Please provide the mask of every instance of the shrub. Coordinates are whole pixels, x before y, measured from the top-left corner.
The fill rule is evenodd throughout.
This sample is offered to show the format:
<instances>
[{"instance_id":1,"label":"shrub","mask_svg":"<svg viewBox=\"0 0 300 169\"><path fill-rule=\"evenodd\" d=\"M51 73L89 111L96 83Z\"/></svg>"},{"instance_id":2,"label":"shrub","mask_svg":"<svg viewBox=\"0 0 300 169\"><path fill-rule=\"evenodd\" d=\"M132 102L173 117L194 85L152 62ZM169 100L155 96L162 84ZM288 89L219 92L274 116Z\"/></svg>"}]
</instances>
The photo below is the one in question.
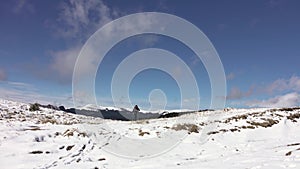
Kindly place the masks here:
<instances>
[{"instance_id":1,"label":"shrub","mask_svg":"<svg viewBox=\"0 0 300 169\"><path fill-rule=\"evenodd\" d=\"M145 132L140 129L139 132L139 136L144 136L146 134L150 135L150 133L149 132Z\"/></svg>"},{"instance_id":2,"label":"shrub","mask_svg":"<svg viewBox=\"0 0 300 169\"><path fill-rule=\"evenodd\" d=\"M34 103L36 104L31 104L29 110L30 111L36 111L40 110L39 105L38 103Z\"/></svg>"},{"instance_id":3,"label":"shrub","mask_svg":"<svg viewBox=\"0 0 300 169\"><path fill-rule=\"evenodd\" d=\"M193 132L195 133L199 133L199 127L197 125L193 124L188 124L184 123L186 124L178 124L173 126L172 129L176 131L183 130L187 130L189 134Z\"/></svg>"}]
</instances>

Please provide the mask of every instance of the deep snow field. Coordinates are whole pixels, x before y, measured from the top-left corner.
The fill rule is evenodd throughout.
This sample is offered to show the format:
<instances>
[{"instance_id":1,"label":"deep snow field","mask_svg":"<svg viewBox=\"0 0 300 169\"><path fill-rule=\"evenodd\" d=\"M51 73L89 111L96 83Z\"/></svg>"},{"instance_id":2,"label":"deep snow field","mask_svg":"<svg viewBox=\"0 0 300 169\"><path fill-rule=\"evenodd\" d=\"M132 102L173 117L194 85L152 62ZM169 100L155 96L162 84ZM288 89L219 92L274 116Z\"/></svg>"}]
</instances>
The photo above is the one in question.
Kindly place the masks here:
<instances>
[{"instance_id":1,"label":"deep snow field","mask_svg":"<svg viewBox=\"0 0 300 169\"><path fill-rule=\"evenodd\" d=\"M0 99L0 169L63 168L82 168L86 169L115 168L154 168L204 168L253 169L300 168L300 108L276 109L261 108L253 109L231 109L197 112L177 117L134 121L120 121L103 119L67 113L45 108L38 111L29 111L30 104L21 103Z\"/></svg>"}]
</instances>

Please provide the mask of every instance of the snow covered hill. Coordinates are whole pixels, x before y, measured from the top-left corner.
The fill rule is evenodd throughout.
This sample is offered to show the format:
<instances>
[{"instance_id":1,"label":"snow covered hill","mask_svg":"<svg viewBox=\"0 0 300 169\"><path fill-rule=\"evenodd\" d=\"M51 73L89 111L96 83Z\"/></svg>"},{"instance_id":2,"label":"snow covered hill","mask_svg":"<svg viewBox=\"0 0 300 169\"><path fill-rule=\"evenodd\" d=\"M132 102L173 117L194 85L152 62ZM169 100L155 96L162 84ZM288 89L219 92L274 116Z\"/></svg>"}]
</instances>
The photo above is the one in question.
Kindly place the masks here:
<instances>
[{"instance_id":1,"label":"snow covered hill","mask_svg":"<svg viewBox=\"0 0 300 169\"><path fill-rule=\"evenodd\" d=\"M232 109L197 112L171 118L150 119L135 121L122 121L103 119L94 117L68 113L61 111L43 108L37 111L29 111L30 105L6 100L0 100L0 168L6 169L31 168L88 168L92 169L101 168L195 168L228 168L232 169L285 168L300 168L300 108L270 109L265 108L255 109Z\"/></svg>"}]
</instances>

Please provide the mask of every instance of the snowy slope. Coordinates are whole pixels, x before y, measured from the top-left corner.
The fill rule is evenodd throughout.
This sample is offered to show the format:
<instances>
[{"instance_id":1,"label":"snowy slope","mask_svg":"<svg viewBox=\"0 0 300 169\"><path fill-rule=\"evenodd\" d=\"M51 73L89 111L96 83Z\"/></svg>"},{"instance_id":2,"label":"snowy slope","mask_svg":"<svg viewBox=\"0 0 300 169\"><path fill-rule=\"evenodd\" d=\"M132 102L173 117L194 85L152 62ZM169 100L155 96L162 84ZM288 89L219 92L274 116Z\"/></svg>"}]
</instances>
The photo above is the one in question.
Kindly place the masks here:
<instances>
[{"instance_id":1,"label":"snowy slope","mask_svg":"<svg viewBox=\"0 0 300 169\"><path fill-rule=\"evenodd\" d=\"M6 169L29 168L130 168L232 168L238 169L243 168L255 169L260 168L300 168L300 109L233 109L192 113L173 118L132 121L115 121L67 113L44 108L39 111L29 112L29 105L0 99L0 168Z\"/></svg>"}]
</instances>

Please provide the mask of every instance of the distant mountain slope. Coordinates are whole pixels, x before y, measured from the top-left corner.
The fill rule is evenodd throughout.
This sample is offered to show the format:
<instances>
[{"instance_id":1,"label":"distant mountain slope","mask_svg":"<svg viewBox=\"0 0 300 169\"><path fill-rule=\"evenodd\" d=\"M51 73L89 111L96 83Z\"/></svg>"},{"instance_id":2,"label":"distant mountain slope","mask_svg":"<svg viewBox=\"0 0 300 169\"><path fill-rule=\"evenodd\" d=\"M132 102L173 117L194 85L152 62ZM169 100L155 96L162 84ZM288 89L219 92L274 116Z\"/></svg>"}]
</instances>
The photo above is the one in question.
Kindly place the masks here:
<instances>
[{"instance_id":1,"label":"distant mountain slope","mask_svg":"<svg viewBox=\"0 0 300 169\"><path fill-rule=\"evenodd\" d=\"M270 109L266 108L252 109L231 109L190 113L171 118L164 118L133 121L119 121L75 114L43 107L35 111L29 111L31 105L4 100L0 100L0 154L1 168L92 168L198 168L231 168L235 169L246 168L252 169L259 168L300 168L300 108Z\"/></svg>"},{"instance_id":2,"label":"distant mountain slope","mask_svg":"<svg viewBox=\"0 0 300 169\"><path fill-rule=\"evenodd\" d=\"M56 110L58 110L70 113L82 115L95 117L99 117L105 119L119 120L126 121L135 120L135 118L133 112L128 108L105 107L102 106L92 105L91 104L77 108L66 108L63 106L59 106L59 107L51 105L42 105L38 103L35 103L36 106ZM184 114L196 112L194 111L185 109L183 110L163 110L151 111L151 112L143 110L137 112L137 116L139 120L146 119L164 118L173 117L179 116Z\"/></svg>"}]
</instances>

